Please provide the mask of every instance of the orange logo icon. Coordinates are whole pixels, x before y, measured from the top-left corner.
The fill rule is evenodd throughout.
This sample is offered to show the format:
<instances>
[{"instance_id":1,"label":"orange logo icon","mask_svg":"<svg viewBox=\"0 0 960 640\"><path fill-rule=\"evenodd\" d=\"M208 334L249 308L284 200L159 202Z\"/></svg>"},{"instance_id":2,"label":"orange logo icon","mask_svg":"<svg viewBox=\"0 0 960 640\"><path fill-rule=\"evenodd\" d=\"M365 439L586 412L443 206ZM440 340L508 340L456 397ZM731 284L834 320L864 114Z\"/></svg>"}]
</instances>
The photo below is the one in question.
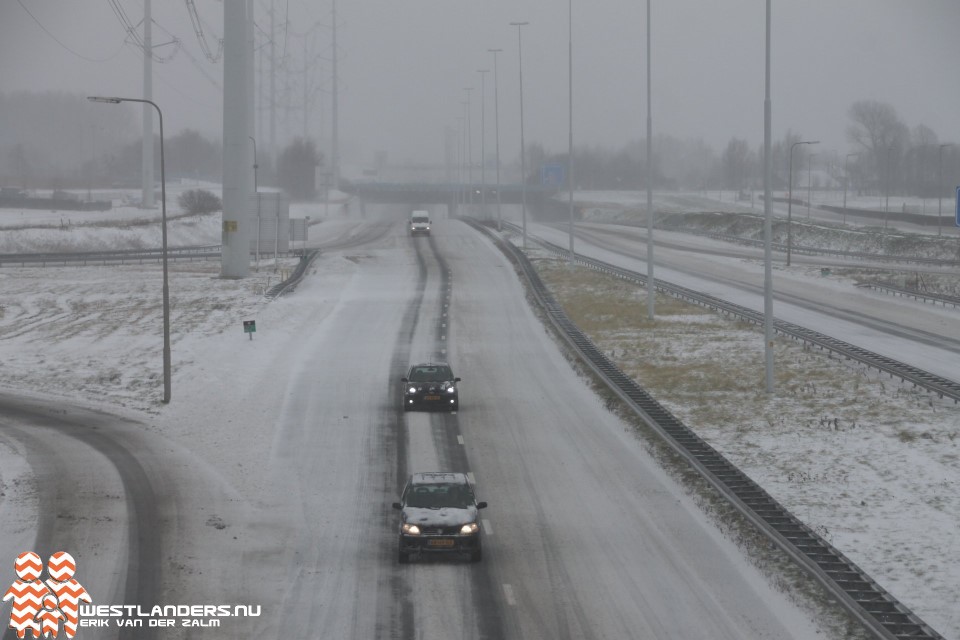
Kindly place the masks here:
<instances>
[{"instance_id":1,"label":"orange logo icon","mask_svg":"<svg viewBox=\"0 0 960 640\"><path fill-rule=\"evenodd\" d=\"M40 556L33 552L25 552L19 555L15 562L16 581L4 593L2 601L13 599L9 627L16 630L18 638L24 638L28 629L33 638L58 636L60 619L62 619L67 638L75 638L79 620L78 611L80 601L89 603L93 600L82 585L73 577L76 571L75 559L68 553L61 551L50 557L47 567L48 579L44 582L40 580L43 567Z\"/></svg>"}]
</instances>

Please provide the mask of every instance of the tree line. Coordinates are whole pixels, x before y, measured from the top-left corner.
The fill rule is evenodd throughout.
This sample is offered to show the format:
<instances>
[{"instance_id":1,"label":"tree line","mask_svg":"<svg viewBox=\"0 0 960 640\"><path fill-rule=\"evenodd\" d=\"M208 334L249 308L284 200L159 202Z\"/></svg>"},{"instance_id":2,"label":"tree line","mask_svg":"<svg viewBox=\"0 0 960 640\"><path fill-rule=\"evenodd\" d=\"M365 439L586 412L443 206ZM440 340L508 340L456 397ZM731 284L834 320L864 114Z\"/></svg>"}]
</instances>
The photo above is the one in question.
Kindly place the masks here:
<instances>
[{"instance_id":1,"label":"tree line","mask_svg":"<svg viewBox=\"0 0 960 640\"><path fill-rule=\"evenodd\" d=\"M790 183L790 151L793 147L793 186L804 184L810 161L825 178L820 186L841 188L845 185L854 193L888 194L932 197L952 195L960 175L960 146L940 141L936 133L927 125L907 126L890 104L865 99L855 102L848 110L847 140L850 151L821 150L811 151L809 146L793 144L810 139L791 131L771 144L772 190L787 190ZM763 189L763 147L752 148L746 140L733 137L719 154L701 140L682 140L666 134L654 137L652 168L646 167L645 140L630 142L617 150L583 147L574 149L574 188L592 190L645 189L650 181L656 189ZM567 165L568 153L548 154L539 143L527 148L528 165L537 169L544 164ZM539 183L540 174L532 171L527 178L529 183Z\"/></svg>"},{"instance_id":2,"label":"tree line","mask_svg":"<svg viewBox=\"0 0 960 640\"><path fill-rule=\"evenodd\" d=\"M0 94L0 110L4 126L0 128L0 186L58 189L140 187L141 148L139 106L118 105L109 108L88 102L82 95L61 92ZM931 197L950 195L960 175L960 146L943 143L931 128L921 124L910 129L890 104L870 100L857 101L848 109L847 152L798 145L793 153L793 185L806 184L800 173L809 169L809 153L816 153L815 165L827 186L846 186L854 193L872 193ZM734 136L719 153L703 141L659 134L653 141L654 156L652 167L646 167L645 140L626 142L621 148L583 147L574 149L575 188L596 190L643 189L649 184L658 189L762 189L763 151ZM313 140L298 138L281 151L275 165L261 152L256 175L260 186L281 187L297 200L314 197L314 169L323 165L324 157ZM166 178L218 182L222 179L222 144L187 128L165 138ZM790 130L771 145L772 190L785 191L789 183L790 148L805 137ZM567 154L551 154L536 142L526 148L529 183L540 182L539 168L545 164L567 164ZM159 135L154 144L156 180L160 180Z\"/></svg>"}]
</instances>

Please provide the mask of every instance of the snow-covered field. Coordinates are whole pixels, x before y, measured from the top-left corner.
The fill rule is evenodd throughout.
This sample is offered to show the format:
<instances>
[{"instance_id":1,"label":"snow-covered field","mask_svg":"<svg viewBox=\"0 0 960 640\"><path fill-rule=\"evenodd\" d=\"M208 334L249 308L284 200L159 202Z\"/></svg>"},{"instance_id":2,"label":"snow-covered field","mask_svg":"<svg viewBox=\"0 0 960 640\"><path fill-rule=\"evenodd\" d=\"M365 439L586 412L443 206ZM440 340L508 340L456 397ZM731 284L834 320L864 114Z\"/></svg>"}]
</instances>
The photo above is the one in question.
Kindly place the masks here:
<instances>
[{"instance_id":1,"label":"snow-covered field","mask_svg":"<svg viewBox=\"0 0 960 640\"><path fill-rule=\"evenodd\" d=\"M756 376L756 341L750 329L686 310L669 316L656 331L658 351L640 356L641 331L626 323L604 338L603 347L614 354L677 413L770 490L779 499L949 638L960 639L960 500L960 409L790 345L780 345L778 356L791 380L774 402L738 383ZM254 394L252 369L258 357L282 358L284 353L270 351L266 345L291 343L291 327L305 320L290 299L268 303L261 294L282 275L269 266L243 280L218 279L219 262L171 264L173 363L177 381L170 411L160 412L161 380L160 268L156 265L94 267L0 268L0 387L19 392L49 394L141 415L162 434L185 435L185 418L204 420L204 399L191 389L191 380L220 379L223 392L241 398ZM0 211L0 252L150 247L160 245L156 217L123 208L88 225L74 219L61 225L56 211L40 214ZM235 432L264 419L241 401L233 414L204 422L202 434L191 436L192 446L226 461ZM219 244L220 216L180 217L173 211L170 245ZM679 384L665 376L659 385L646 377L656 365L687 370L700 385ZM311 239L346 222L340 217L323 219L322 211L311 210ZM14 453L0 444L0 483L9 483ZM254 319L261 331L252 342L242 332L241 322ZM325 286L337 287L346 273L324 273ZM238 472L236 487L256 480ZM620 299L626 294L612 289L608 295Z\"/></svg>"}]
</instances>

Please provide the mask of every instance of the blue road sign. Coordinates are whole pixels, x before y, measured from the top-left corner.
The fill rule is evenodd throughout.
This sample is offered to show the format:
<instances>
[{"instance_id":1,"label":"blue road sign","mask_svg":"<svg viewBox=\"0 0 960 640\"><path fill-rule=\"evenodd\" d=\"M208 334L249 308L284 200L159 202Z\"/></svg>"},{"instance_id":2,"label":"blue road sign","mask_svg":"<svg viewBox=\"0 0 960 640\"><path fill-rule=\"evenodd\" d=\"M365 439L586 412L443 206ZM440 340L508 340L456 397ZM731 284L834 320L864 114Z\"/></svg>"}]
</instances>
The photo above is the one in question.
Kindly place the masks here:
<instances>
[{"instance_id":1,"label":"blue road sign","mask_svg":"<svg viewBox=\"0 0 960 640\"><path fill-rule=\"evenodd\" d=\"M960 185L956 189L955 217L955 226L960 227Z\"/></svg>"},{"instance_id":2,"label":"blue road sign","mask_svg":"<svg viewBox=\"0 0 960 640\"><path fill-rule=\"evenodd\" d=\"M559 187L565 185L565 169L563 165L555 164L549 164L541 166L541 184L544 186Z\"/></svg>"}]
</instances>

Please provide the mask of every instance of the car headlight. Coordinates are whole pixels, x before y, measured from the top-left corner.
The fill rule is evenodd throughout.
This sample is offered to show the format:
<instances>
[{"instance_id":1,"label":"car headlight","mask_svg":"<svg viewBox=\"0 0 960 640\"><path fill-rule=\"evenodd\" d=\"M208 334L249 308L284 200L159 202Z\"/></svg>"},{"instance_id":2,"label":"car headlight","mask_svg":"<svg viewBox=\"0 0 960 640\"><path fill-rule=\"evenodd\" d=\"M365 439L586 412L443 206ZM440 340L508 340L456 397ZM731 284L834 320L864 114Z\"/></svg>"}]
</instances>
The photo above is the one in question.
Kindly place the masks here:
<instances>
[{"instance_id":1,"label":"car headlight","mask_svg":"<svg viewBox=\"0 0 960 640\"><path fill-rule=\"evenodd\" d=\"M447 392L453 394L451 393L455 393L456 389L455 387L451 385L447 388Z\"/></svg>"},{"instance_id":2,"label":"car headlight","mask_svg":"<svg viewBox=\"0 0 960 640\"><path fill-rule=\"evenodd\" d=\"M460 532L461 535L471 535L477 533L479 529L478 523L474 522L463 525Z\"/></svg>"},{"instance_id":3,"label":"car headlight","mask_svg":"<svg viewBox=\"0 0 960 640\"><path fill-rule=\"evenodd\" d=\"M417 525L413 524L404 523L402 526L402 532L411 535L420 535L420 530Z\"/></svg>"},{"instance_id":4,"label":"car headlight","mask_svg":"<svg viewBox=\"0 0 960 640\"><path fill-rule=\"evenodd\" d=\"M413 394L417 392L417 391L416 387L411 386L408 390L408 393Z\"/></svg>"}]
</instances>

